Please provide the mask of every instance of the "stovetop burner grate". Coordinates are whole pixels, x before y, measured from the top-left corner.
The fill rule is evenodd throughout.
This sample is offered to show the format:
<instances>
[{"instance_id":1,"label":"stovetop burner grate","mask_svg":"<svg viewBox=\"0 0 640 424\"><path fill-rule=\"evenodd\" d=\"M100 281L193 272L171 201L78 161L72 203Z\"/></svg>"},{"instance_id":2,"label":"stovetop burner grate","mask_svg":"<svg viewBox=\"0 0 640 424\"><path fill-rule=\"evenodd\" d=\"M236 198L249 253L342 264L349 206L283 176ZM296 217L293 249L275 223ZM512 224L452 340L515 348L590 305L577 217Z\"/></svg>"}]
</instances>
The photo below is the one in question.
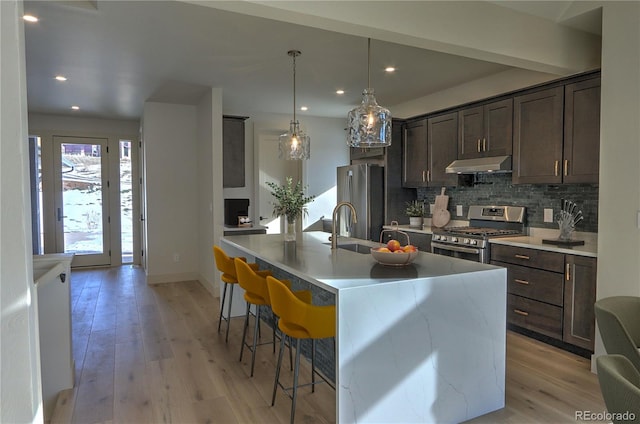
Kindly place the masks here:
<instances>
[{"instance_id":1,"label":"stovetop burner grate","mask_svg":"<svg viewBox=\"0 0 640 424\"><path fill-rule=\"evenodd\" d=\"M440 233L445 234L451 235L474 236L486 238L489 237L496 237L522 234L522 232L518 230L510 229L500 229L484 227L450 227L448 228L441 229Z\"/></svg>"}]
</instances>

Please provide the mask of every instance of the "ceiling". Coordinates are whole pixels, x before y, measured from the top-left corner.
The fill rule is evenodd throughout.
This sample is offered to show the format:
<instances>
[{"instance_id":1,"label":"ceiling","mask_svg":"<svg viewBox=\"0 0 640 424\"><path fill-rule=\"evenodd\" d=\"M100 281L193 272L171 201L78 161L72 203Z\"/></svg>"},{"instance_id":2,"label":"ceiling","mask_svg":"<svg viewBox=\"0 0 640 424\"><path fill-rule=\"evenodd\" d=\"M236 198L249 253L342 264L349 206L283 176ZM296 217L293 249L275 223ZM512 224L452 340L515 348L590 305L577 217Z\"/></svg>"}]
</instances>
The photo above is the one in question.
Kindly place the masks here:
<instances>
[{"instance_id":1,"label":"ceiling","mask_svg":"<svg viewBox=\"0 0 640 424\"><path fill-rule=\"evenodd\" d=\"M297 114L330 117L342 117L359 102L367 81L367 42L365 38L232 12L204 6L173 1L101 1L95 2L82 1L68 2L24 2L24 12L38 16L39 22L25 25L28 108L33 112L119 119L140 119L145 100L195 105L208 87L222 87L224 113L247 115L264 112L291 114L293 110L292 60L286 53L293 48L303 52L297 60L296 87L297 106L307 106L309 110ZM372 39L371 56L371 83L379 103L389 107L509 69L504 65ZM527 4L548 19L557 20L560 2L517 2L521 11ZM593 23L579 21L575 25L587 30ZM385 66L394 66L398 70L392 74L383 72ZM55 81L56 74L69 78L66 82ZM345 89L345 95L336 95L336 89ZM71 111L71 105L78 105L81 110Z\"/></svg>"}]
</instances>

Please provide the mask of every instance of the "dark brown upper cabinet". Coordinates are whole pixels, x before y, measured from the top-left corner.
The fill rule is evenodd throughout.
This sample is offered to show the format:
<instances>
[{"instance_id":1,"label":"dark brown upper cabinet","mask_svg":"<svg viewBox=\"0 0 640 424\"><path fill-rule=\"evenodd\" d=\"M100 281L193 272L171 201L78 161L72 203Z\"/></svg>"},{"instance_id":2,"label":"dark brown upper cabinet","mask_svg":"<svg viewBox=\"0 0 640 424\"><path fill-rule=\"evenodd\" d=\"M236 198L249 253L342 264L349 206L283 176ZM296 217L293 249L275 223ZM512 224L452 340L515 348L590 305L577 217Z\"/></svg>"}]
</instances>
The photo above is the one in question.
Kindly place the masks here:
<instances>
[{"instance_id":1,"label":"dark brown upper cabinet","mask_svg":"<svg viewBox=\"0 0 640 424\"><path fill-rule=\"evenodd\" d=\"M560 86L514 97L513 171L512 180L514 184L527 184L562 183L563 126L563 107L564 87Z\"/></svg>"},{"instance_id":2,"label":"dark brown upper cabinet","mask_svg":"<svg viewBox=\"0 0 640 424\"><path fill-rule=\"evenodd\" d=\"M575 82L520 96L514 98L513 183L555 184L566 183L597 183L599 179L600 131L600 77Z\"/></svg>"},{"instance_id":3,"label":"dark brown upper cabinet","mask_svg":"<svg viewBox=\"0 0 640 424\"><path fill-rule=\"evenodd\" d=\"M427 186L453 186L457 185L458 178L457 174L447 174L445 170L447 166L457 159L458 119L458 114L455 112L433 117L428 119L428 124L429 168Z\"/></svg>"},{"instance_id":4,"label":"dark brown upper cabinet","mask_svg":"<svg viewBox=\"0 0 640 424\"><path fill-rule=\"evenodd\" d=\"M512 155L513 127L513 99L510 98L475 107L464 109L458 112L459 121L458 140L458 159L467 159L491 156Z\"/></svg>"},{"instance_id":5,"label":"dark brown upper cabinet","mask_svg":"<svg viewBox=\"0 0 640 424\"><path fill-rule=\"evenodd\" d=\"M385 147L370 148L352 147L350 149L350 160L355 161L374 158L377 159L384 159L385 153Z\"/></svg>"},{"instance_id":6,"label":"dark brown upper cabinet","mask_svg":"<svg viewBox=\"0 0 640 424\"><path fill-rule=\"evenodd\" d=\"M238 187L245 187L245 121L248 117L223 116L223 188Z\"/></svg>"},{"instance_id":7,"label":"dark brown upper cabinet","mask_svg":"<svg viewBox=\"0 0 640 424\"><path fill-rule=\"evenodd\" d=\"M403 187L421 187L446 185L451 186L457 185L457 174L447 174L444 169L457 158L458 115L456 111L446 114L407 123L405 127L403 157Z\"/></svg>"},{"instance_id":8,"label":"dark brown upper cabinet","mask_svg":"<svg viewBox=\"0 0 640 424\"><path fill-rule=\"evenodd\" d=\"M563 183L597 183L599 179L600 127L600 77L565 85L565 106L563 170Z\"/></svg>"},{"instance_id":9,"label":"dark brown upper cabinet","mask_svg":"<svg viewBox=\"0 0 640 424\"><path fill-rule=\"evenodd\" d=\"M427 136L427 119L416 120L405 124L403 142L403 178L402 182L404 187L422 187L427 185L427 169L428 159Z\"/></svg>"}]
</instances>

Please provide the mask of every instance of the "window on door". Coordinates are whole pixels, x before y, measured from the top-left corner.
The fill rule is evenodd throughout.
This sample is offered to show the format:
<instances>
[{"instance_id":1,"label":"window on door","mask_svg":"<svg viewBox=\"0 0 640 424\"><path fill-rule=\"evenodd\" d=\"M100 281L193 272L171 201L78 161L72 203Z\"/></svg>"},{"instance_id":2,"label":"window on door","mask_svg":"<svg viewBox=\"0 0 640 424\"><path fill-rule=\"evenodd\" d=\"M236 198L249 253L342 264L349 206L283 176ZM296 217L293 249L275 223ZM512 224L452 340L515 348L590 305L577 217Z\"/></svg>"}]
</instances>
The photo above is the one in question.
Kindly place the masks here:
<instances>
[{"instance_id":1,"label":"window on door","mask_svg":"<svg viewBox=\"0 0 640 424\"><path fill-rule=\"evenodd\" d=\"M120 140L119 144L120 180L120 208L121 226L122 264L134 263L133 222L133 209L132 162L132 144L131 140Z\"/></svg>"}]
</instances>

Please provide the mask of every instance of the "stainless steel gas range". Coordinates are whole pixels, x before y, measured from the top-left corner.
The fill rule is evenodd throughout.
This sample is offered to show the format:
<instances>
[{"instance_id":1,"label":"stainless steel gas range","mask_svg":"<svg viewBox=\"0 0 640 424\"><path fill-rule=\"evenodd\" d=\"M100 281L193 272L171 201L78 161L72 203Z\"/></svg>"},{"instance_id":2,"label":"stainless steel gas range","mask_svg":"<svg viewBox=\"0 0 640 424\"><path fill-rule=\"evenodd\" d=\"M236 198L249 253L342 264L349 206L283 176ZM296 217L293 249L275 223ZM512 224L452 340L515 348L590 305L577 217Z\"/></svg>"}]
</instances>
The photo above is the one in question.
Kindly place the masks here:
<instances>
[{"instance_id":1,"label":"stainless steel gas range","mask_svg":"<svg viewBox=\"0 0 640 424\"><path fill-rule=\"evenodd\" d=\"M431 248L433 253L470 260L483 263L488 263L490 259L489 250L490 246L489 239L496 237L516 236L525 234L525 224L526 208L517 206L470 206L468 216L469 226L463 227L448 227L433 230Z\"/></svg>"}]
</instances>

